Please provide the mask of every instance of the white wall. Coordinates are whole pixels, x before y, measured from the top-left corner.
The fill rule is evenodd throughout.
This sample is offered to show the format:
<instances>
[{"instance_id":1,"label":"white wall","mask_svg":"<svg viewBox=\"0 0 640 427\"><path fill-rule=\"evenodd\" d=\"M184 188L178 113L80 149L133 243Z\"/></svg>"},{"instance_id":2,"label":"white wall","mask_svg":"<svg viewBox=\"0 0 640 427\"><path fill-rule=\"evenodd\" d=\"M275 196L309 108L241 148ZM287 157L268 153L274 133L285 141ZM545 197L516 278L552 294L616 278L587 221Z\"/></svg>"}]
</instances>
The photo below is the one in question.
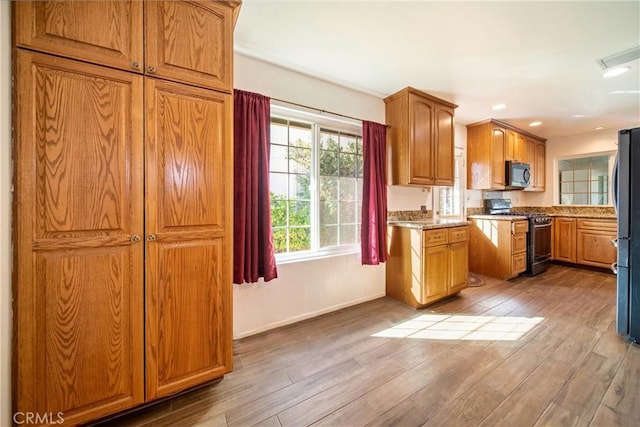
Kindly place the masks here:
<instances>
[{"instance_id":1,"label":"white wall","mask_svg":"<svg viewBox=\"0 0 640 427\"><path fill-rule=\"evenodd\" d=\"M11 239L11 185L12 179L11 156L11 47L10 2L2 1L0 5L0 200L5 201L0 204L0 380L0 425L11 425L11 336L12 320L11 297L11 268L12 262Z\"/></svg>"},{"instance_id":2,"label":"white wall","mask_svg":"<svg viewBox=\"0 0 640 427\"><path fill-rule=\"evenodd\" d=\"M278 278L266 283L262 281L254 284L234 285L234 337L239 338L361 302L380 297L385 294L385 266L361 266L359 253L328 258L278 265ZM241 54L235 53L234 87L268 96L366 120L385 123L385 107L382 99L289 70ZM415 208L419 209L420 201Z\"/></svg>"},{"instance_id":3,"label":"white wall","mask_svg":"<svg viewBox=\"0 0 640 427\"><path fill-rule=\"evenodd\" d=\"M518 203L514 200L514 206L550 206L557 205L558 190L557 187L557 162L559 159L576 156L596 154L617 151L617 141L618 139L617 130L604 130L583 134L549 139L546 144L546 172L545 193L537 193L521 192Z\"/></svg>"}]
</instances>

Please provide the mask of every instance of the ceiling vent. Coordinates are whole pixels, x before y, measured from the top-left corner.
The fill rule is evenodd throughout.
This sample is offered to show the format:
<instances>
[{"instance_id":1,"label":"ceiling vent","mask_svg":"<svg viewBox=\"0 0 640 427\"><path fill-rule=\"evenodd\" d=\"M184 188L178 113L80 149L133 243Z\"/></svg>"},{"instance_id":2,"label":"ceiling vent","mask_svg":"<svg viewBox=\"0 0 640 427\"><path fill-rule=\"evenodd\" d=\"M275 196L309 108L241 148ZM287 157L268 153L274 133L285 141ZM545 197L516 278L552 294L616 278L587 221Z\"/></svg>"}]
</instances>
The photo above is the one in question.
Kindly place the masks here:
<instances>
[{"instance_id":1,"label":"ceiling vent","mask_svg":"<svg viewBox=\"0 0 640 427\"><path fill-rule=\"evenodd\" d=\"M618 66L635 60L640 58L640 45L609 56L597 60L598 64L604 69Z\"/></svg>"}]
</instances>

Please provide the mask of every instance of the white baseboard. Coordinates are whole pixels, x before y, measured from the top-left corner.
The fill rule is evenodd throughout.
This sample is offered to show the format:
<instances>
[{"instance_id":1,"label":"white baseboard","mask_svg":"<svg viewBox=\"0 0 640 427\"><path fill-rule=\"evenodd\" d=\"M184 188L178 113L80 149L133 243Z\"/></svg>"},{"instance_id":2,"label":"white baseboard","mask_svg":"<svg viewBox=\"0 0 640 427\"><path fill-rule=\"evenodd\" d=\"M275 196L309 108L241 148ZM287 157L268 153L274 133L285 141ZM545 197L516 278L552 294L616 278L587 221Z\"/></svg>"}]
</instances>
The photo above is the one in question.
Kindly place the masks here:
<instances>
[{"instance_id":1,"label":"white baseboard","mask_svg":"<svg viewBox=\"0 0 640 427\"><path fill-rule=\"evenodd\" d=\"M387 294L383 291L382 293L364 297L354 300L328 307L312 312L305 313L300 315L291 317L283 320L266 324L252 330L235 333L233 338L234 340L243 338L269 330L295 323L331 312L379 298L383 297Z\"/></svg>"}]
</instances>

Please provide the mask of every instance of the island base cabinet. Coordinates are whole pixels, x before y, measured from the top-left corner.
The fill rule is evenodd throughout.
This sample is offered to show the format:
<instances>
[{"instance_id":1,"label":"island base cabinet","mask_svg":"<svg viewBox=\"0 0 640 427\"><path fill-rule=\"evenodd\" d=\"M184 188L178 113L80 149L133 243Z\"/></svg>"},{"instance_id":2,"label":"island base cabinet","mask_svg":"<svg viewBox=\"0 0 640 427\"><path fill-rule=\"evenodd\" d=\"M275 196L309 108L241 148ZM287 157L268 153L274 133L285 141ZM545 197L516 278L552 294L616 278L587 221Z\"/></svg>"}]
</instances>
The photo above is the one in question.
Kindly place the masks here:
<instances>
[{"instance_id":1,"label":"island base cabinet","mask_svg":"<svg viewBox=\"0 0 640 427\"><path fill-rule=\"evenodd\" d=\"M468 277L468 250L469 228L465 226L437 229L425 229L391 226L389 230L389 255L386 272L386 291L387 295L415 308L423 307L459 292L467 287Z\"/></svg>"}]
</instances>

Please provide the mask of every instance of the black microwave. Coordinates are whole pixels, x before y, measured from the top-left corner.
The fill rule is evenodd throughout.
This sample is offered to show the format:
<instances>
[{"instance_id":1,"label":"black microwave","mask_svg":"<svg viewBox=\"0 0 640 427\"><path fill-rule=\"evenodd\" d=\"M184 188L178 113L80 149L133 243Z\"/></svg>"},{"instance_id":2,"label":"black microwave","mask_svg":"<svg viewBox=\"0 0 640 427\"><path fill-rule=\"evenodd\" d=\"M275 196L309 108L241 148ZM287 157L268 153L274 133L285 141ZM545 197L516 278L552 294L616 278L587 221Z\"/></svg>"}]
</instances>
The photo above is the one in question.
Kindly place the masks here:
<instances>
[{"instance_id":1,"label":"black microwave","mask_svg":"<svg viewBox=\"0 0 640 427\"><path fill-rule=\"evenodd\" d=\"M530 185L531 174L530 165L526 163L511 161L506 161L506 165L505 169L506 173L506 189L523 189L529 187Z\"/></svg>"}]
</instances>

